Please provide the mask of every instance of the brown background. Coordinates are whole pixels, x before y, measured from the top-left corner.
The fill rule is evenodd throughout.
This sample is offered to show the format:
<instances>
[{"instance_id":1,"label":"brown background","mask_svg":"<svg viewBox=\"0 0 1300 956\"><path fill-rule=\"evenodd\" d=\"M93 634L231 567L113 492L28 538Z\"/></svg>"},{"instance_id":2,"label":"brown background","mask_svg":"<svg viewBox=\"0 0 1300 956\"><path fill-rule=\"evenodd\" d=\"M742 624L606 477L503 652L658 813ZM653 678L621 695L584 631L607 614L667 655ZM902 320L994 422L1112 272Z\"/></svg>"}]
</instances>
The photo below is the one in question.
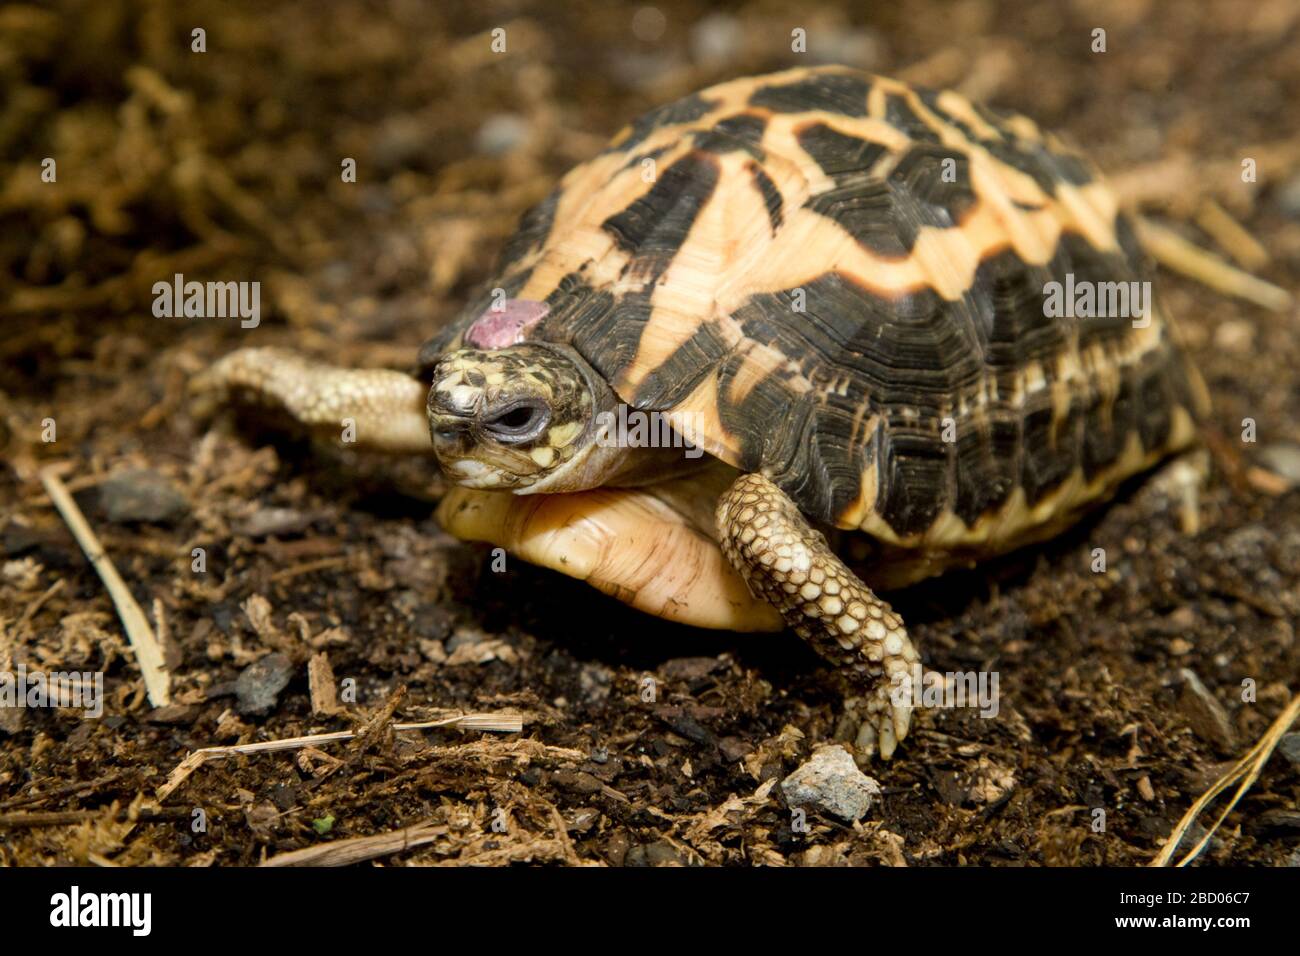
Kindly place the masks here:
<instances>
[{"instance_id":1,"label":"brown background","mask_svg":"<svg viewBox=\"0 0 1300 956\"><path fill-rule=\"evenodd\" d=\"M0 665L106 671L107 717L96 722L39 710L0 715L0 862L251 863L277 852L429 821L433 841L388 862L1113 864L1145 863L1192 800L1267 728L1300 683L1300 493L1285 487L1300 469L1300 326L1294 309L1273 313L1164 273L1160 289L1185 329L1217 403L1207 434L1217 469L1202 499L1202 533L1189 539L1159 489L1135 487L1088 525L1046 546L896 596L933 669L999 671L1003 711L994 721L963 711L927 712L893 762L868 766L886 795L857 830L814 815L811 835L791 834L788 811L758 787L789 772L831 731L835 701L817 661L792 637L752 638L688 631L630 613L580 585L512 562L506 576L483 573L483 554L446 539L428 516L437 488L423 464L347 461L191 415L184 384L211 359L241 344L288 344L336 363L401 366L482 278L519 213L641 110L736 74L837 61L942 87L1025 113L1082 143L1147 215L1220 254L1200 222L1209 200L1243 224L1269 255L1256 272L1290 290L1300 272L1300 8L1288 0L1201 2L806 4L661 4L658 16L611 4L87 1L0 9L0 316L0 415L5 464L0 476ZM125 825L190 749L356 727L404 684L398 719L416 720L455 708L526 713L524 737L378 733L324 755L271 754L201 768L162 805L163 821ZM56 460L138 600L163 606L177 704L151 713L109 598L42 493L35 470ZM1295 864L1300 773L1279 754L1212 842L1204 861ZM188 278L262 281L262 327L243 332L235 321L154 319L149 288L178 271ZM306 686L304 632L360 690L360 705L341 717L312 718ZM239 712L232 681L268 649L287 655L292 679L266 715ZM114 507L159 476L174 490L161 521L132 521ZM1183 688L1180 669L1194 670L1229 714L1217 730ZM270 602L270 624L256 628L241 606L256 594ZM340 183L341 157L357 158L359 183ZM188 554L207 547L208 574L190 574ZM40 183L39 161L57 158L58 184ZM1106 576L1088 570L1094 546L1111 556ZM489 831L495 807L510 809L509 833ZM208 810L209 833L189 832L194 806ZM641 702L639 680L656 676L659 701ZM1258 421L1259 444L1239 441L1245 416ZM807 30L808 54L789 52L794 27ZM489 51L492 28L506 28L507 54ZM1241 183L1243 157L1258 160L1258 183ZM207 53L189 51L194 26L207 29ZM1093 28L1107 29L1107 53L1090 52ZM43 418L56 418L58 442L40 442ZM1091 832L1093 807L1107 808L1107 832ZM1244 677L1257 682L1258 702L1239 700Z\"/></svg>"}]
</instances>

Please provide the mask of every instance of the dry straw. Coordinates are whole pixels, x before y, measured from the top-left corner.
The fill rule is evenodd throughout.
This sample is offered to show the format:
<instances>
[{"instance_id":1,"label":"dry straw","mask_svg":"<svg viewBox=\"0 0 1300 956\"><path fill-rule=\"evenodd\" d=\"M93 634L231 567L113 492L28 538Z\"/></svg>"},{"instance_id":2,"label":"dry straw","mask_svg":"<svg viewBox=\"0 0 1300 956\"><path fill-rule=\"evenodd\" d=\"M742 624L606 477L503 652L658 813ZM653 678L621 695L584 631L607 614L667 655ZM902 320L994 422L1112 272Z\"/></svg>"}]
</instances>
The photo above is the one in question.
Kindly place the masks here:
<instances>
[{"instance_id":1,"label":"dry straw","mask_svg":"<svg viewBox=\"0 0 1300 956\"><path fill-rule=\"evenodd\" d=\"M1221 793L1239 781L1240 785L1230 801L1200 840L1176 865L1180 867L1188 865L1199 855L1233 809L1254 783L1283 736L1300 715L1300 694L1297 694L1264 735L1237 763L1224 774L1192 805L1175 827L1161 851L1150 865L1158 867L1168 866L1183 838L1201 812Z\"/></svg>"},{"instance_id":2,"label":"dry straw","mask_svg":"<svg viewBox=\"0 0 1300 956\"><path fill-rule=\"evenodd\" d=\"M141 670L150 704L155 708L169 704L171 679L165 664L163 650L140 606L131 593L57 472L58 466L50 466L40 471L40 479L54 505L73 534L77 542L103 582L116 608Z\"/></svg>"}]
</instances>

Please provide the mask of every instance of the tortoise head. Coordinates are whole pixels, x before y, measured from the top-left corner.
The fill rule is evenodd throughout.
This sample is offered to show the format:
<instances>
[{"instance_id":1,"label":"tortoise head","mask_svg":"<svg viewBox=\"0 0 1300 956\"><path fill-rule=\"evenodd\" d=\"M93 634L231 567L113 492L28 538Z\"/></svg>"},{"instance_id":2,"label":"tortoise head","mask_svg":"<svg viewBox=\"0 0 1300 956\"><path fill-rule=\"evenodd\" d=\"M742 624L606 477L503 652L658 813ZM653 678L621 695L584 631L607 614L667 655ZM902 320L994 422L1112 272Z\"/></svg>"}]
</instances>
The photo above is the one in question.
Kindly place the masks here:
<instances>
[{"instance_id":1,"label":"tortoise head","mask_svg":"<svg viewBox=\"0 0 1300 956\"><path fill-rule=\"evenodd\" d=\"M601 484L597 462L605 457L594 441L596 415L616 402L610 386L571 348L558 344L525 342L490 350L463 348L444 354L433 367L427 410L432 443L447 478L462 486L484 489L506 489L521 493L546 490L572 490Z\"/></svg>"}]
</instances>

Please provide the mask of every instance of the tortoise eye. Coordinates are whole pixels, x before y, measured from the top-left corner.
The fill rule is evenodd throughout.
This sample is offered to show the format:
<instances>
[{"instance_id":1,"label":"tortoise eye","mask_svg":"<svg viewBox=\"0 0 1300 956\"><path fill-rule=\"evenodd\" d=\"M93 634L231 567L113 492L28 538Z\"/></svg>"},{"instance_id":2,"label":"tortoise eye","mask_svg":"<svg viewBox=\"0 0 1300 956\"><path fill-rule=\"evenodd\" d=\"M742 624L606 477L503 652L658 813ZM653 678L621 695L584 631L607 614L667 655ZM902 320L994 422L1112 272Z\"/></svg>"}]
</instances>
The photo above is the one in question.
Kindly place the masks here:
<instances>
[{"instance_id":1,"label":"tortoise eye","mask_svg":"<svg viewBox=\"0 0 1300 956\"><path fill-rule=\"evenodd\" d=\"M528 402L514 405L483 421L483 427L499 441L512 444L522 443L536 438L544 429L549 420L549 408L543 404Z\"/></svg>"}]
</instances>

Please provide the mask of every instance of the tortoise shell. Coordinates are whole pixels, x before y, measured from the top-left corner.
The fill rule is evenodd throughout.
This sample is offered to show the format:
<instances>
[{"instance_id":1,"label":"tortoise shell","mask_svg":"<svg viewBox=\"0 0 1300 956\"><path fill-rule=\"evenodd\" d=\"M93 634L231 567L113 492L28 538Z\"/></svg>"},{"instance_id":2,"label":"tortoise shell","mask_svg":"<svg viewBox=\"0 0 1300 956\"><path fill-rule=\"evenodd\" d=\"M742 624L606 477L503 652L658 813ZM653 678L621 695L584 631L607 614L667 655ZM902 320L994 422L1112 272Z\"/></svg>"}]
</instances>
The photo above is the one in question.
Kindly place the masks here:
<instances>
[{"instance_id":1,"label":"tortoise shell","mask_svg":"<svg viewBox=\"0 0 1300 956\"><path fill-rule=\"evenodd\" d=\"M567 174L549 197L526 214L486 289L422 354L423 363L460 344L494 301L516 303L489 332L570 344L636 409L661 411L716 457L742 470L762 472L793 498L810 518L842 528L860 528L891 544L948 549L986 545L1008 529L1036 525L1105 494L1124 478L1192 440L1194 420L1206 404L1203 384L1178 353L1167 317L1153 304L1142 322L1121 316L1067 317L1044 307L1049 283L1126 283L1146 279L1142 253L1115 199L1089 161L1024 117L993 112L951 92L934 92L842 68L816 68L727 82L651 111L620 132L605 151Z\"/></svg>"}]
</instances>

